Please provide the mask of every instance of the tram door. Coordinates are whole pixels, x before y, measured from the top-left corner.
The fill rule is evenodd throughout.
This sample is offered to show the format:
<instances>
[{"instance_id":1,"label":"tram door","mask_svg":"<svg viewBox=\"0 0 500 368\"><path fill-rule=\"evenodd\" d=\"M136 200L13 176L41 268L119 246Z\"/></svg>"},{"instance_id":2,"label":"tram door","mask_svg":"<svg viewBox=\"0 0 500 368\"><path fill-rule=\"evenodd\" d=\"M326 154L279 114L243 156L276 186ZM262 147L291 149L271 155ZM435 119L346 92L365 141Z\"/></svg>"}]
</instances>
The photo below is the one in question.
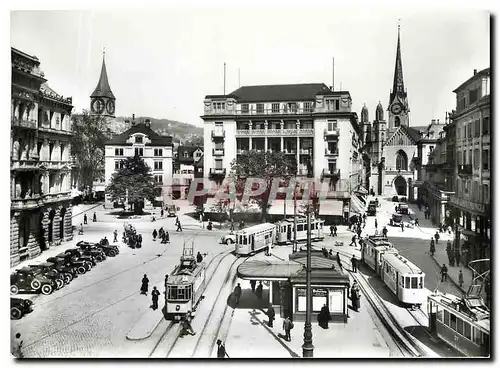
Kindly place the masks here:
<instances>
[{"instance_id":1,"label":"tram door","mask_svg":"<svg viewBox=\"0 0 500 368\"><path fill-rule=\"evenodd\" d=\"M288 224L286 225L287 229L287 240L290 241L292 240L292 225L290 224Z\"/></svg>"},{"instance_id":2,"label":"tram door","mask_svg":"<svg viewBox=\"0 0 500 368\"><path fill-rule=\"evenodd\" d=\"M429 326L431 333L436 334L437 332L437 311L438 307L436 303L434 301L430 300L429 299L428 308L429 322Z\"/></svg>"}]
</instances>

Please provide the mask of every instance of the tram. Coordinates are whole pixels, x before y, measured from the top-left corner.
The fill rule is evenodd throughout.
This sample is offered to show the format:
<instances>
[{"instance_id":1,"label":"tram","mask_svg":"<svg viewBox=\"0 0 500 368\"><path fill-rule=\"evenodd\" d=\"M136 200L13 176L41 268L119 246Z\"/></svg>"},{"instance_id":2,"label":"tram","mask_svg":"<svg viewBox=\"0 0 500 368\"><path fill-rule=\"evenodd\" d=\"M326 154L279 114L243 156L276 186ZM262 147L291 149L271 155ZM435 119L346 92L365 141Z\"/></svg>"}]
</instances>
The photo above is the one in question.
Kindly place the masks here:
<instances>
[{"instance_id":1,"label":"tram","mask_svg":"<svg viewBox=\"0 0 500 368\"><path fill-rule=\"evenodd\" d=\"M376 236L368 236L361 240L362 249L361 252L361 261L375 271L378 276L381 277L382 261L382 255L386 253L397 254L398 250L384 237L375 235Z\"/></svg>"},{"instance_id":2,"label":"tram","mask_svg":"<svg viewBox=\"0 0 500 368\"><path fill-rule=\"evenodd\" d=\"M286 219L276 223L276 244L291 244L294 240L294 219ZM321 219L311 218L310 222L311 230L311 241L320 241L324 239L324 221ZM307 217L301 216L296 218L297 228L297 242L307 241Z\"/></svg>"},{"instance_id":3,"label":"tram","mask_svg":"<svg viewBox=\"0 0 500 368\"><path fill-rule=\"evenodd\" d=\"M273 246L276 235L276 225L269 223L258 224L235 232L235 255L249 255Z\"/></svg>"},{"instance_id":4,"label":"tram","mask_svg":"<svg viewBox=\"0 0 500 368\"><path fill-rule=\"evenodd\" d=\"M188 247L184 244L183 254L180 258L180 262L170 274L167 281L165 296L165 303L164 314L166 319L180 320L189 310L193 313L201 300L206 286L206 277L205 279L206 266L204 262L198 263L195 258L193 246Z\"/></svg>"}]
</instances>

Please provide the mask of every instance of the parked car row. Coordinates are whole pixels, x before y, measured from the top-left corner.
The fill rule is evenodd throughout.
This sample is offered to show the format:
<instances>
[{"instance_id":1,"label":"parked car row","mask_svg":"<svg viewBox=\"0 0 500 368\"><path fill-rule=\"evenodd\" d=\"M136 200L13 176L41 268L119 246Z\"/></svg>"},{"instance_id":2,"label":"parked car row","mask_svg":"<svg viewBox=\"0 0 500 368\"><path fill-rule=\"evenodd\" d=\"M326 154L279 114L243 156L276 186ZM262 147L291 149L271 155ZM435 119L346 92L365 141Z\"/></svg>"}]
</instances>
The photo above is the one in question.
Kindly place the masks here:
<instances>
[{"instance_id":1,"label":"parked car row","mask_svg":"<svg viewBox=\"0 0 500 368\"><path fill-rule=\"evenodd\" d=\"M17 270L11 274L11 282L10 290L11 294L16 295L21 292L28 293L40 293L48 295L68 284L75 278L90 271L94 266L103 261L109 256L114 258L119 252L117 245L110 245L106 238L97 243L81 241L76 244L76 248L72 248L60 253L56 256L47 258L46 262L35 265L30 265ZM22 299L11 298L11 319L16 319L20 318L24 315L25 305L21 303ZM31 301L24 300L28 305L31 309ZM13 306L15 302L16 307Z\"/></svg>"}]
</instances>

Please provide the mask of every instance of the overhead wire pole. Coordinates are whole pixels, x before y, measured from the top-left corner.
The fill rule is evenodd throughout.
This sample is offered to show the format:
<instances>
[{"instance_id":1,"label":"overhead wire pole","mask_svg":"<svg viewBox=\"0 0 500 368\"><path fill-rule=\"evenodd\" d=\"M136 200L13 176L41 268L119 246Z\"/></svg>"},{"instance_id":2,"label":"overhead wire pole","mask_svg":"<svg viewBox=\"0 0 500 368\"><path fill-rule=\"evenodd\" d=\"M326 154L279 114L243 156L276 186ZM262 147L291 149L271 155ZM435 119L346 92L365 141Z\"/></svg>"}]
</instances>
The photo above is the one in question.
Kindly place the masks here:
<instances>
[{"instance_id":1,"label":"overhead wire pole","mask_svg":"<svg viewBox=\"0 0 500 368\"><path fill-rule=\"evenodd\" d=\"M304 344L302 345L303 353L303 357L312 358L313 356L314 347L312 343L312 327L311 323L312 305L311 275L311 218L310 220L311 213L309 205L307 211L307 258L306 281L306 319L304 327Z\"/></svg>"}]
</instances>

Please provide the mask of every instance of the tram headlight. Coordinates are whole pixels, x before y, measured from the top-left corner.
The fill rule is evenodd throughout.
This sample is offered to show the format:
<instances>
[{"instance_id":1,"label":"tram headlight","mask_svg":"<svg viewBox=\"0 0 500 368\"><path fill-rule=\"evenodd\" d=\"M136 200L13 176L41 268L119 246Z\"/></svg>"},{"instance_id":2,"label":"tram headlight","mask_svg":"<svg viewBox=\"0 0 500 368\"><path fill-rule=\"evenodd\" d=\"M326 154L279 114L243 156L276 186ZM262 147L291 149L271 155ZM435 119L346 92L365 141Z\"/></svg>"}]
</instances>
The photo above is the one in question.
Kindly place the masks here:
<instances>
[{"instance_id":1,"label":"tram headlight","mask_svg":"<svg viewBox=\"0 0 500 368\"><path fill-rule=\"evenodd\" d=\"M178 305L176 305L176 311L179 311L180 310L180 306Z\"/></svg>"}]
</instances>

